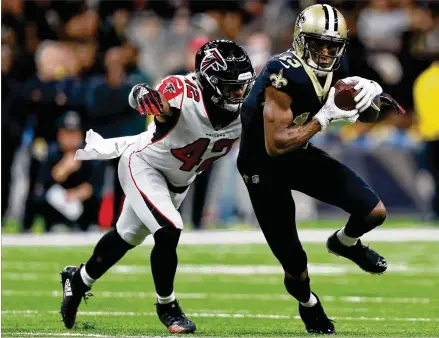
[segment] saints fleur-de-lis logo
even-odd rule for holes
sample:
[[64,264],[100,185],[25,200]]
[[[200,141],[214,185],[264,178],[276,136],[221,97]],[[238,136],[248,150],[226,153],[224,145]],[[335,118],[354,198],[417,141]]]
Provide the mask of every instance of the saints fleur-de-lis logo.
[[288,84],[288,80],[287,79],[283,77],[283,67],[279,72],[278,74],[271,74],[269,78],[272,82],[272,86],[278,89]]
[[296,21],[296,26],[299,27],[304,23],[306,19],[304,14],[305,13],[301,12],[298,17]]

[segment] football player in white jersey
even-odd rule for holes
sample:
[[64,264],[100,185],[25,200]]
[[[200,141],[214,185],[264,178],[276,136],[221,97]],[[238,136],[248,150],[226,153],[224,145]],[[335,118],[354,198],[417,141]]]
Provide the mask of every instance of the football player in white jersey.
[[61,280],[63,287],[63,298],[61,306],[62,319],[66,327],[70,329],[74,327],[77,311],[82,298],[86,298],[94,282],[125,255],[127,251],[142,243],[150,233],[154,236],[155,244],[151,254],[151,268],[157,295],[156,309],[159,319],[171,333],[193,333],[196,329],[195,324],[185,316],[174,294],[173,286],[177,265],[177,255],[176,250],[183,224],[181,216],[178,209],[195,177],[217,159],[227,154],[242,132],[239,116],[241,104],[249,93],[255,77],[254,71],[247,53],[234,42],[225,40],[214,40],[201,47],[196,56],[196,71],[183,76],[168,76],[154,89],[145,84],[135,85],[129,96],[130,105],[144,115],[154,115],[154,122],[150,124],[147,131],[134,137],[104,140],[92,130],[88,132],[86,148],[76,154],[78,159],[104,159],[120,156],[118,171],[119,180],[126,196],[122,212],[115,228],[106,233],[97,244],[90,259],[79,267],[67,266],[61,271]]

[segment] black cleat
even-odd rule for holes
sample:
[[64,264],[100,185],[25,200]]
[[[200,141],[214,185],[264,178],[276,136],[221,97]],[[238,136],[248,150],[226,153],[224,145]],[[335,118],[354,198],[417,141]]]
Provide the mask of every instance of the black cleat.
[[61,304],[61,311],[62,319],[66,328],[71,329],[74,327],[76,318],[77,311],[83,297],[85,301],[89,297],[93,295],[87,292],[91,289],[84,284],[80,275],[79,270],[83,265],[82,263],[79,269],[75,266],[67,266],[62,270],[61,275],[61,281],[63,288],[63,298]]
[[186,317],[181,308],[177,300],[176,300],[171,303],[167,304],[162,304],[156,303],[156,308],[157,314],[160,320],[168,329],[172,333],[178,334],[181,333],[192,333],[196,331],[196,326],[191,320]]
[[360,238],[355,245],[351,246],[346,246],[342,244],[336,235],[338,231],[337,231],[329,237],[326,244],[328,251],[338,256],[341,256],[351,260],[359,266],[363,270],[369,273],[374,274],[381,274],[386,271],[388,266],[385,258],[381,256],[376,252],[368,247],[362,244]]
[[308,333],[317,334],[335,334],[336,332],[332,320],[329,319],[325,313],[321,303],[319,299],[315,293],[312,294],[317,298],[318,302],[317,304],[311,307],[306,307],[299,303],[299,314],[305,325],[306,329]]

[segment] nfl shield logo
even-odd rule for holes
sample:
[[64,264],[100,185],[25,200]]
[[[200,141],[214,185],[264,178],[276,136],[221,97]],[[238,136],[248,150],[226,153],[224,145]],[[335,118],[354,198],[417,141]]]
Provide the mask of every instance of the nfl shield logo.
[[259,183],[260,179],[259,180],[259,175],[252,175],[252,183],[256,184]]

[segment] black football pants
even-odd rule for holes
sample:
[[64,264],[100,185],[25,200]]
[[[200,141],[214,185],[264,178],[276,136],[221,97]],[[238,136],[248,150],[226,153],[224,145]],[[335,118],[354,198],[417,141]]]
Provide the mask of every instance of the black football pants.
[[375,207],[379,201],[378,197],[369,185],[348,167],[331,157],[325,152],[315,147],[310,144],[307,149],[299,149],[287,155],[272,160],[267,158],[257,161],[254,156],[250,156],[251,161],[242,160],[245,156],[238,156],[238,168],[246,184],[256,216],[266,239],[272,251],[283,267],[285,271],[294,276],[300,275],[305,269],[307,265],[306,255],[303,249],[298,236],[295,219],[295,204],[291,194],[291,190],[297,190],[326,203],[339,207],[352,215],[363,217],[369,214]]

